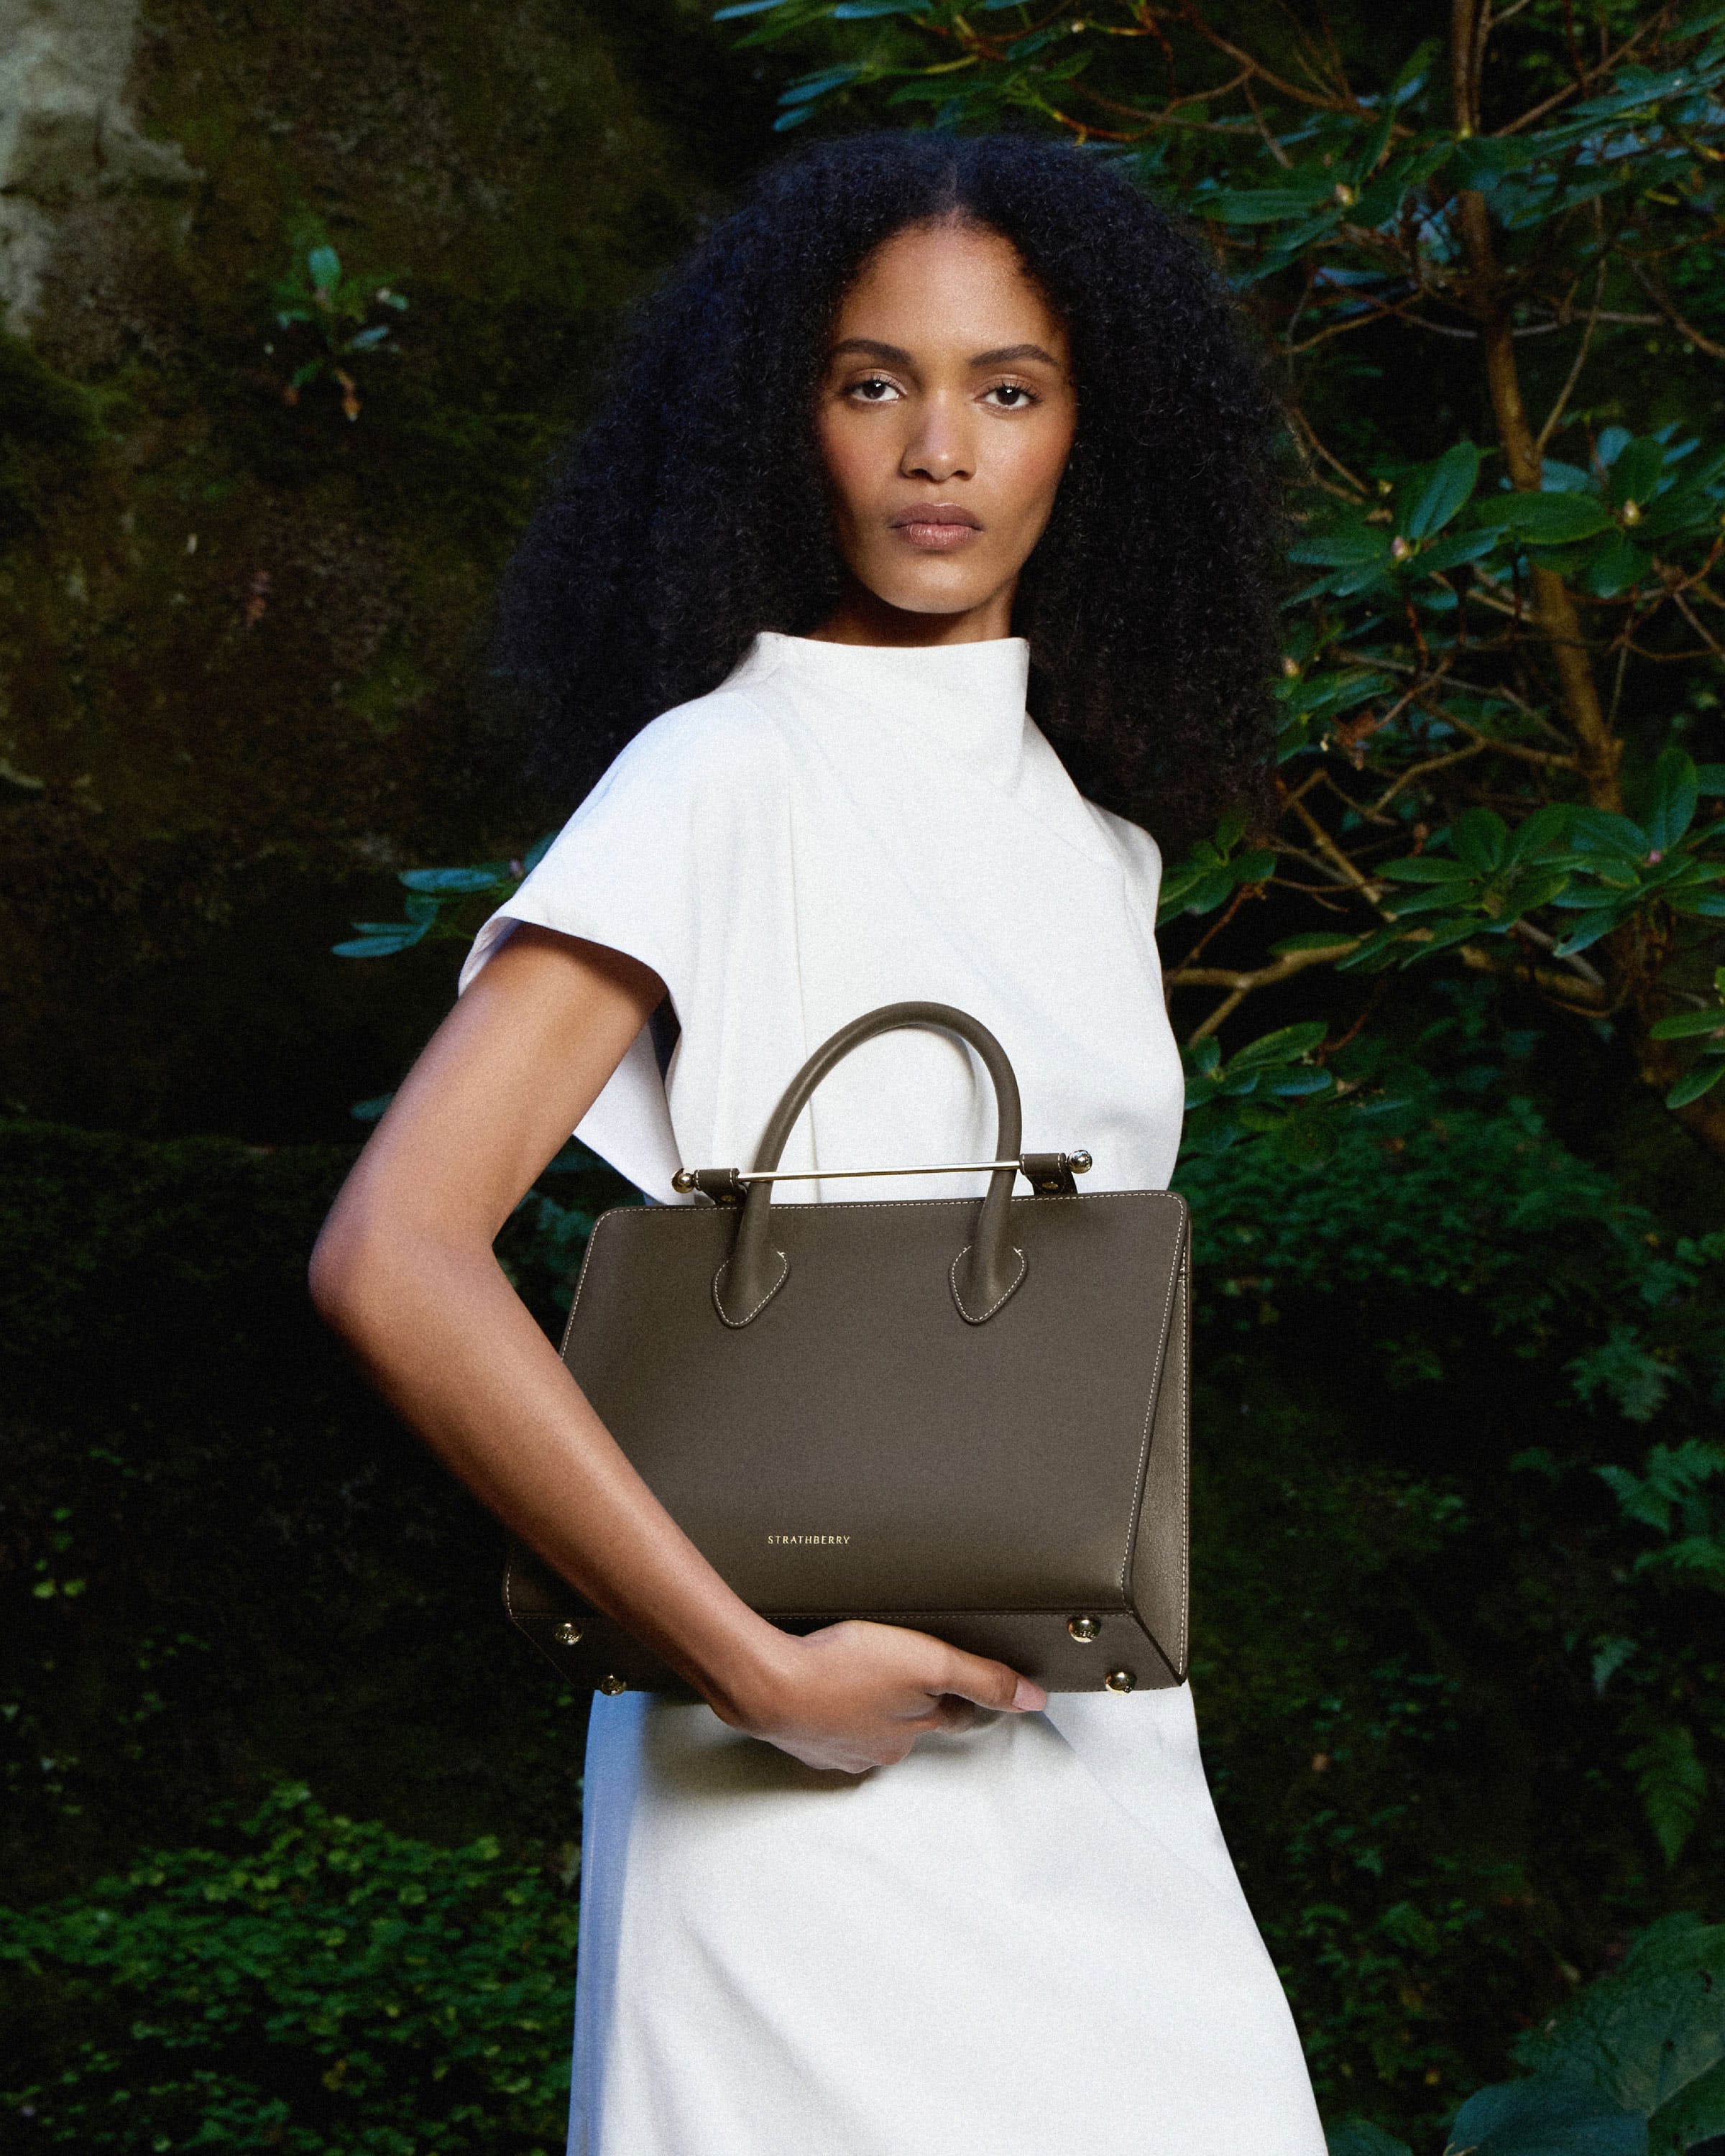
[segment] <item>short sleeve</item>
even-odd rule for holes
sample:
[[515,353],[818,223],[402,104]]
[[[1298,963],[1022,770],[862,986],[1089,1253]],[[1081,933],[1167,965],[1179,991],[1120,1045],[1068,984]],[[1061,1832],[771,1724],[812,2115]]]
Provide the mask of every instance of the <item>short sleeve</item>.
[[1161,971],[1155,939],[1163,862],[1158,843],[1147,831],[1117,814],[1091,804],[1093,811],[1112,841],[1121,861],[1131,902],[1150,949],[1158,978]]
[[[679,1019],[686,1029],[725,968],[718,963],[727,927],[751,896],[742,886],[769,882],[775,831],[783,831],[786,782],[782,737],[746,698],[723,690],[661,716],[628,745],[514,894],[483,926],[460,972],[464,992],[519,924],[533,924],[619,951],[650,968],[665,983]],[[644,1028],[576,1134],[650,1197],[670,1203],[679,1153],[649,1029]]]

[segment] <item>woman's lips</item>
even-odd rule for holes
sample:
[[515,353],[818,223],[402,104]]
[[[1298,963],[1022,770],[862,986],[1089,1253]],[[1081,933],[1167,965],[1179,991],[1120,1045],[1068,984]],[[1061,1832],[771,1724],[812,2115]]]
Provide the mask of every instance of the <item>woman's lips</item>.
[[910,545],[924,551],[950,551],[968,542],[983,531],[981,522],[972,512],[958,505],[946,503],[919,504],[895,514],[889,521],[889,529]]

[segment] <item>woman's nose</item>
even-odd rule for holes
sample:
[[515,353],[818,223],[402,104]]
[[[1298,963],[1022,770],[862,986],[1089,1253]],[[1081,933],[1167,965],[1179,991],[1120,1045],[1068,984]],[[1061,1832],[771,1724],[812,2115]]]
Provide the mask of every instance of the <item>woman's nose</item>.
[[922,422],[907,444],[900,467],[902,476],[922,477],[938,485],[952,479],[973,476],[974,454],[968,432],[957,415],[935,403],[926,408]]

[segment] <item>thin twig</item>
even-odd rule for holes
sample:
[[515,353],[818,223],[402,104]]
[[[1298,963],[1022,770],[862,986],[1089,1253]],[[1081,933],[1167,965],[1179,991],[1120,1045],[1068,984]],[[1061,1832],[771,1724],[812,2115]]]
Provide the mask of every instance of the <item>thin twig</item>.
[[1571,368],[1534,442],[1534,454],[1542,458],[1575,388],[1588,357],[1599,317],[1599,308],[1605,282],[1608,264],[1603,259],[1598,265],[1593,306],[1586,321]]
[[1654,300],[1664,317],[1700,351],[1714,358],[1725,359],[1725,345],[1707,337],[1686,320],[1660,283],[1635,258],[1626,254],[1622,257],[1630,271]]
[[[1615,52],[1604,52],[1599,63],[1578,80],[1522,114],[1497,132],[1505,136],[1518,133],[1594,81],[1613,71],[1634,47],[1655,29],[1664,27],[1671,11],[1666,8],[1625,39]],[[1601,20],[1602,34],[1605,27]]]
[[1165,977],[1167,988],[1223,987],[1230,991],[1188,1037],[1195,1040],[1214,1033],[1249,995],[1263,988],[1276,985],[1315,965],[1330,963],[1357,948],[1363,938],[1357,936],[1318,948],[1285,953],[1265,967],[1246,971],[1214,968],[1176,968]]

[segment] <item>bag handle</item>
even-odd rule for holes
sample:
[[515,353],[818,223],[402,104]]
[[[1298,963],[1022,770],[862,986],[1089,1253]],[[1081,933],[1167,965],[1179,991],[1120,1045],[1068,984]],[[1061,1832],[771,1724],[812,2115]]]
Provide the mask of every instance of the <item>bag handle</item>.
[[[776,1170],[793,1128],[819,1085],[842,1060],[864,1042],[894,1030],[916,1029],[952,1033],[976,1051],[993,1082],[998,1107],[994,1160],[1004,1164],[992,1173],[972,1240],[954,1260],[949,1277],[955,1304],[967,1323],[985,1323],[1016,1291],[1028,1270],[1024,1255],[1009,1244],[1009,1205],[1021,1140],[1021,1105],[1014,1072],[1001,1044],[981,1022],[955,1007],[932,1002],[906,1001],[880,1007],[848,1023],[813,1054],[790,1081],[762,1137],[755,1163],[757,1175]],[[771,1244],[771,1182],[751,1181],[732,1254],[714,1278],[713,1297],[719,1317],[732,1330],[749,1325],[782,1287],[789,1272],[788,1260]]]

